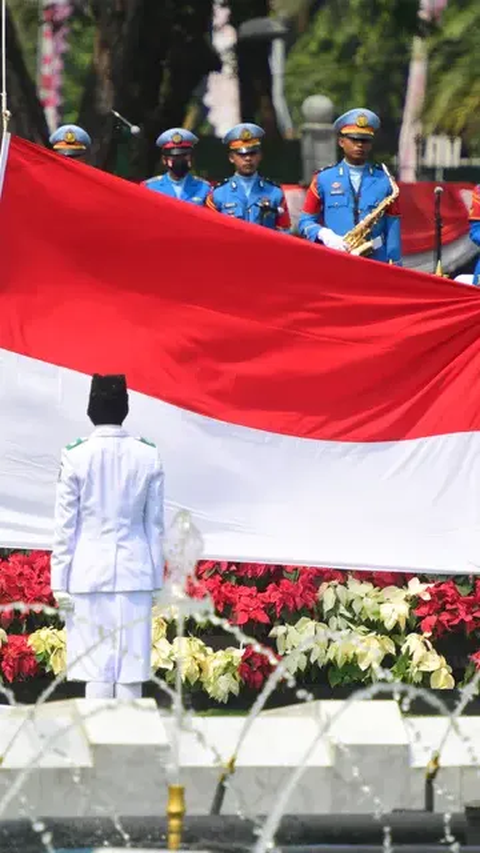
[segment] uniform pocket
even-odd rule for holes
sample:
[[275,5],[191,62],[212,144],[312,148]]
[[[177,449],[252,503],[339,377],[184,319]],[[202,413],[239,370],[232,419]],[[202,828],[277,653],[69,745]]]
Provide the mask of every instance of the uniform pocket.
[[335,209],[344,208],[348,207],[348,200],[346,194],[338,195],[334,195],[326,196],[325,203],[325,207],[328,209]]

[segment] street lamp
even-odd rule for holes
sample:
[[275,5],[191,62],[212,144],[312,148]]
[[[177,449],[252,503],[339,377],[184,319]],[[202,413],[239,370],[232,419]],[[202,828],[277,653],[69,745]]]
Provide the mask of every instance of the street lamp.
[[293,125],[284,93],[285,63],[285,40],[288,34],[288,27],[282,18],[266,17],[260,17],[245,21],[238,27],[238,43],[255,41],[271,43],[269,60],[270,70],[272,77],[272,100],[278,126],[283,136],[291,136],[293,131]]

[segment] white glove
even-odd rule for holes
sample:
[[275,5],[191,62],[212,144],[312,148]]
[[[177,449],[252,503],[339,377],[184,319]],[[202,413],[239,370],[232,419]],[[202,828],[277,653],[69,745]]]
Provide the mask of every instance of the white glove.
[[68,592],[62,591],[57,591],[51,590],[58,606],[59,611],[65,613],[74,611],[74,601],[72,596]]
[[347,247],[342,237],[334,232],[330,229],[325,227],[321,227],[316,238],[327,247],[339,251],[347,251]]

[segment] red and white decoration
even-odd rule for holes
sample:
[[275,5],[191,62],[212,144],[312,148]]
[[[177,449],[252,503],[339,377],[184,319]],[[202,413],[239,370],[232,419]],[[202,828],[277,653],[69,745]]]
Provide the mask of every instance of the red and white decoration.
[[126,372],[132,393],[129,429],[157,441],[165,462],[169,511],[187,507],[205,537],[205,556],[264,562],[432,572],[477,573],[480,563],[478,484],[480,480],[480,412],[478,385],[480,370],[480,292],[474,287],[338,253],[170,199],[15,138],[11,143],[0,213],[0,253],[3,260],[0,307],[0,546],[50,547],[52,510],[60,447],[90,429],[85,413],[90,374],[94,372]]
[[42,18],[39,42],[39,55],[38,84],[39,98],[44,110],[47,123],[51,132],[55,130],[59,123],[59,108],[62,102],[61,95],[63,68],[63,56],[67,49],[68,22],[73,12],[74,6],[70,0],[41,0],[42,10]]

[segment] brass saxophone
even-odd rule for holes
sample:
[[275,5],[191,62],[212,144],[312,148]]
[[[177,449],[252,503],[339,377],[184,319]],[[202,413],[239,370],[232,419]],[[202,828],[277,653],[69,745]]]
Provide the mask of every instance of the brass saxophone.
[[392,191],[373,211],[366,216],[352,229],[343,237],[348,252],[353,255],[360,256],[365,254],[373,248],[374,241],[370,237],[370,233],[373,228],[397,198],[400,191],[398,186],[386,166],[382,163],[382,167],[389,180]]

